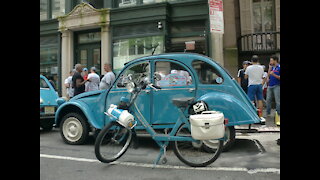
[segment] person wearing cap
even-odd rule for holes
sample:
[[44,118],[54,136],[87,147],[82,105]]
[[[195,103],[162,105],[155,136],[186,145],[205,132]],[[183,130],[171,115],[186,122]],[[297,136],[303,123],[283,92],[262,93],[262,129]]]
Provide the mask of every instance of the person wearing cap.
[[95,67],[91,67],[90,69],[90,73],[87,78],[88,82],[86,84],[86,92],[91,91],[99,90],[100,77],[99,76],[96,72],[97,71]]
[[246,69],[250,64],[250,61],[243,61],[242,65],[243,67],[243,69],[240,69],[238,72],[237,76],[237,80],[239,84],[242,88],[247,95],[248,82],[248,79],[245,79],[244,75],[245,77],[245,74],[244,73]]

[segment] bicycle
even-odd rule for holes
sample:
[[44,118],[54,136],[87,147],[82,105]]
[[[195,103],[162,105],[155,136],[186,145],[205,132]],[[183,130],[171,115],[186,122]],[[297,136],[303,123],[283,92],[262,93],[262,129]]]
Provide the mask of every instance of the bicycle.
[[[131,76],[128,76],[131,82],[128,83],[126,87],[128,92],[132,94],[130,100],[124,97],[121,98],[119,108],[115,105],[111,105],[107,112],[104,113],[110,117],[111,122],[100,131],[95,142],[95,154],[98,160],[104,163],[109,163],[117,160],[126,152],[129,147],[132,140],[133,134],[135,134],[134,127],[136,126],[137,122],[134,117],[142,124],[160,148],[160,152],[155,161],[154,162],[154,168],[158,163],[163,155],[162,162],[164,165],[167,161],[166,154],[166,149],[171,141],[173,143],[173,150],[175,155],[184,163],[193,167],[204,167],[214,162],[219,156],[222,150],[223,144],[223,137],[214,141],[212,140],[196,140],[192,138],[190,124],[188,120],[188,110],[195,98],[180,98],[172,99],[172,102],[179,108],[180,117],[176,122],[169,134],[166,130],[164,134],[156,132],[144,118],[136,105],[135,100],[140,92],[147,87],[149,87],[157,91],[162,88],[155,85],[151,84],[144,80],[135,82],[132,80]],[[121,112],[128,119],[125,121],[120,121]],[[137,114],[133,111],[132,106],[137,110]],[[138,79],[144,79],[142,77]],[[130,114],[134,113],[134,116]]]

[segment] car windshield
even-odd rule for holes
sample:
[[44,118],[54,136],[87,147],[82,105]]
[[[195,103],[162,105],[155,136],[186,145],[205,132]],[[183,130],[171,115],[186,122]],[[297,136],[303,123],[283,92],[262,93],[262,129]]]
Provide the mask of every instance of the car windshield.
[[40,88],[49,88],[49,87],[45,80],[40,78]]

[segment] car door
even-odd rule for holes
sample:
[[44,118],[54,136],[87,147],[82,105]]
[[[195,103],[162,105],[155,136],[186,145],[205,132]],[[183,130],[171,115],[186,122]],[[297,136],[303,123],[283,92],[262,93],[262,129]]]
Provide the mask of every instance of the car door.
[[[131,95],[131,94],[127,92],[126,85],[128,83],[128,79],[127,78],[129,74],[133,74],[132,75],[133,80],[137,80],[134,78],[136,78],[141,74],[145,74],[147,78],[151,79],[150,78],[150,73],[151,71],[150,66],[150,62],[148,61],[144,61],[142,62],[136,63],[125,68],[119,75],[112,87],[107,96],[106,105],[106,109],[108,109],[111,103],[112,104],[118,105],[121,97],[125,97],[129,99],[130,99]],[[142,113],[141,114],[149,123],[151,118],[150,113],[151,109],[150,104],[150,91],[149,89],[145,89],[140,93],[135,101],[137,105],[138,109],[133,109],[136,114]],[[107,115],[106,117],[106,123],[110,122],[109,121],[109,117]],[[138,122],[138,127],[140,124],[140,122]]]
[[194,76],[188,67],[178,61],[161,59],[154,61],[154,72],[152,75],[158,74],[162,77],[159,81],[154,78],[153,77],[155,85],[162,87],[158,90],[152,89],[152,97],[151,101],[152,107],[152,124],[155,128],[157,125],[166,125],[175,124],[179,116],[178,108],[172,103],[172,98],[179,98],[196,97],[196,85],[194,81]]

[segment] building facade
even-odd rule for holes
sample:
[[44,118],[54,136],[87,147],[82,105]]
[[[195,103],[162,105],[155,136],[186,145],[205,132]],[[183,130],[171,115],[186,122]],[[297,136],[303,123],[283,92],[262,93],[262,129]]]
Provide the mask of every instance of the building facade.
[[[223,0],[224,35],[210,32],[209,5],[210,0],[94,0],[88,1],[76,0],[72,1],[64,0],[40,0],[40,73],[55,80],[58,92],[61,96],[65,96],[64,80],[77,62],[88,68],[95,66],[98,70],[98,74],[104,74],[103,63],[110,63],[115,73],[119,72],[127,61],[147,55],[169,52],[184,52],[186,48],[186,42],[194,42],[195,48],[191,52],[203,54],[213,58],[223,66],[235,77],[237,71],[242,60],[247,58],[253,54],[259,54],[266,57],[280,51],[280,20],[279,16],[280,8],[280,0]],[[270,38],[274,46],[270,47]],[[272,9],[271,16],[269,11]]]

